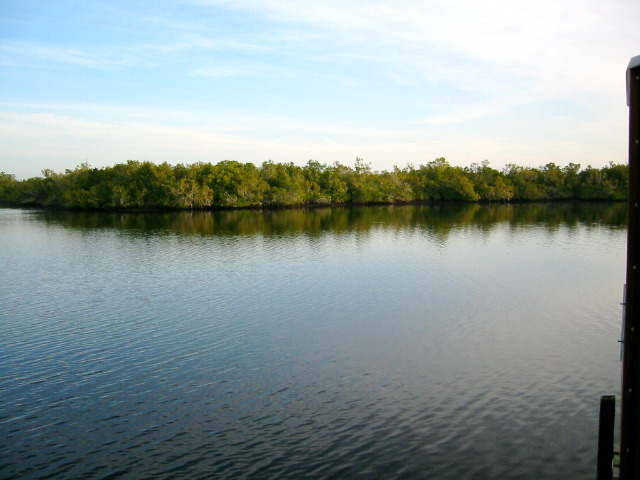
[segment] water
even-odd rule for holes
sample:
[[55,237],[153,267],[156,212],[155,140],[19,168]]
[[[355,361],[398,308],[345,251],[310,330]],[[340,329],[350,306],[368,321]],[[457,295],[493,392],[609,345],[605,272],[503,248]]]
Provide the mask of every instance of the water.
[[43,212],[0,209],[0,477],[37,479],[188,478],[296,479],[300,478],[579,479],[595,477],[599,396],[619,391],[620,369],[618,344],[626,246],[625,205],[420,206],[341,209],[141,214]]

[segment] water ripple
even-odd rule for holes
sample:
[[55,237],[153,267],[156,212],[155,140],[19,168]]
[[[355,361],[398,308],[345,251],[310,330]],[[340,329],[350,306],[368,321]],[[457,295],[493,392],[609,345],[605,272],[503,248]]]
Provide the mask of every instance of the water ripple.
[[10,281],[0,283],[0,390],[0,478],[443,478],[540,478],[581,479],[593,473],[599,395],[617,390],[620,287],[615,284],[621,261],[612,242],[622,248],[624,236],[595,228],[556,231],[553,235],[534,226],[514,231],[505,227],[486,232],[453,228],[445,241],[434,244],[433,233],[422,229],[374,227],[367,232],[347,232],[310,239],[302,235],[221,237],[185,235],[141,235],[114,229],[76,231],[19,217],[20,236],[2,235],[7,249],[1,260]]

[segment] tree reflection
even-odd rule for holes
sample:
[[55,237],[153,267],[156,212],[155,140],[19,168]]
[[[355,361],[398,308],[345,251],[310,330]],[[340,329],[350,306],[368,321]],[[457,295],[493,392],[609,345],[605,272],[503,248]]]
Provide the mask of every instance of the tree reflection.
[[473,228],[488,232],[505,224],[511,227],[542,227],[552,231],[562,227],[572,230],[579,226],[603,226],[614,229],[626,228],[627,203],[576,203],[531,204],[500,204],[490,205],[474,204],[374,206],[301,209],[155,212],[104,212],[42,211],[35,213],[45,222],[79,230],[109,229],[123,233],[154,235],[195,235],[236,236],[259,235],[263,237],[298,236],[318,237],[327,234],[365,233],[377,229],[402,231],[409,230],[420,230],[444,241],[452,231],[464,228]]

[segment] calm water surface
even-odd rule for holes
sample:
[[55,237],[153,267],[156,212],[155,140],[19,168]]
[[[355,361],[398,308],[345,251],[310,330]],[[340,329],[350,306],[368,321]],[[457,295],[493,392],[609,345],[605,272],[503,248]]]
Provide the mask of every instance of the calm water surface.
[[0,477],[37,479],[204,478],[297,479],[301,478],[566,479],[595,478],[599,396],[618,392],[620,376],[618,344],[626,246],[626,205],[394,207],[306,210],[135,214],[64,213],[0,209]]

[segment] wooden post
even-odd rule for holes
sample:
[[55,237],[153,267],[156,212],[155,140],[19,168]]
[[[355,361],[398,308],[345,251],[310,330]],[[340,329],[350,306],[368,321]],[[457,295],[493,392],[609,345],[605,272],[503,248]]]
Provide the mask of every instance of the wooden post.
[[612,480],[613,472],[613,461],[615,414],[615,395],[601,396],[600,409],[598,445],[597,468],[597,480]]
[[629,106],[629,182],[626,292],[622,386],[621,433],[620,442],[620,480],[640,480],[640,328],[640,194],[639,190],[640,176],[640,55],[631,59],[627,72],[627,102]]

